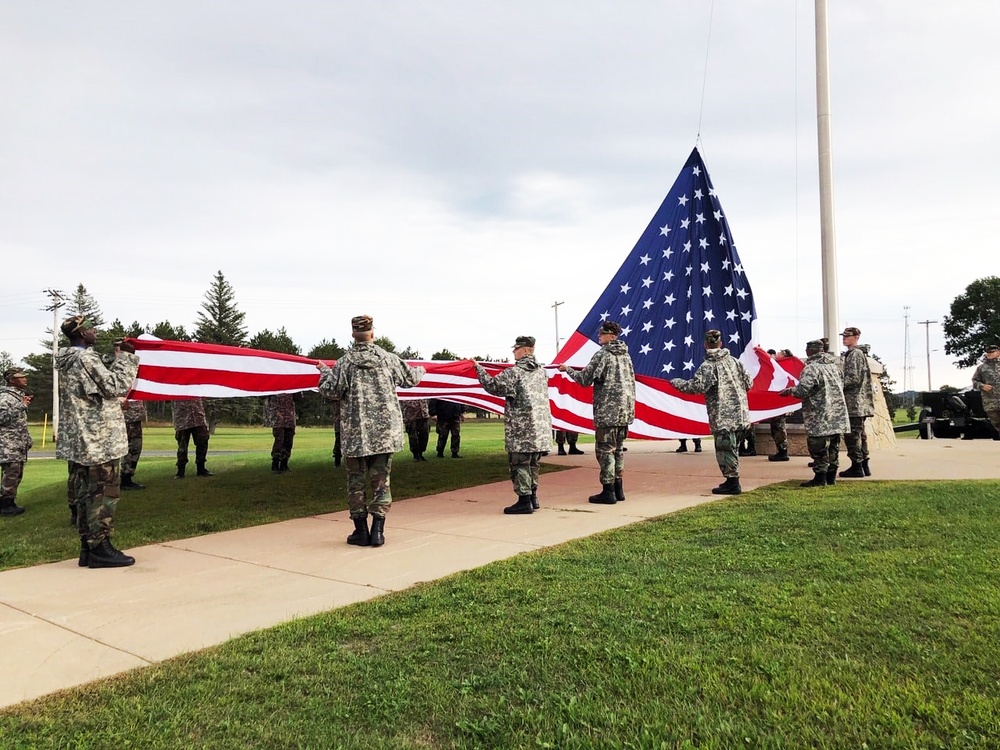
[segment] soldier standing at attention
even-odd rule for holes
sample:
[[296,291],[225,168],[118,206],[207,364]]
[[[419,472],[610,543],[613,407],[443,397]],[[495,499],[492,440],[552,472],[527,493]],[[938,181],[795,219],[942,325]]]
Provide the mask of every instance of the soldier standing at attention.
[[188,462],[188,447],[192,438],[195,445],[197,477],[215,476],[206,466],[207,455],[210,433],[203,398],[193,398],[192,399],[176,400],[171,402],[172,420],[177,446],[177,471],[175,479],[185,478],[185,468]]
[[995,432],[994,440],[1000,440],[1000,345],[990,343],[985,350],[985,361],[979,365],[972,378],[973,388],[981,393],[984,410]]
[[295,396],[289,393],[268,395],[264,400],[263,413],[264,426],[272,428],[273,443],[271,453],[272,462],[271,471],[277,473],[283,473],[290,470],[288,465],[293,446],[296,428],[296,419]]
[[461,436],[460,435],[461,425],[465,409],[465,405],[442,399],[429,399],[429,415],[436,419],[436,431],[438,436],[436,453],[438,458],[443,458],[445,449],[448,444],[449,434],[451,438],[451,458],[463,458],[459,453]]
[[826,486],[835,484],[839,458],[840,436],[849,429],[848,411],[844,396],[842,378],[835,355],[825,351],[821,339],[807,342],[806,349],[807,361],[796,386],[782,390],[781,395],[794,397],[802,400],[803,419],[808,434],[807,441],[815,477],[810,481],[801,483],[802,487]]
[[[348,503],[355,530],[347,539],[348,544],[379,547],[383,545],[385,519],[391,505],[390,482],[392,455],[403,448],[403,422],[396,391],[397,387],[414,387],[426,373],[423,367],[410,367],[396,354],[388,352],[375,344],[372,317],[363,314],[352,319],[353,346],[332,368],[319,360],[315,365],[320,372],[319,393],[340,399],[344,460],[347,470]],[[365,485],[368,478],[371,483],[373,496],[370,503],[365,502]],[[367,521],[370,512],[373,518],[370,531]]]
[[22,478],[28,452],[34,443],[28,431],[27,408],[33,397],[26,393],[27,376],[20,368],[11,368],[4,372],[4,386],[0,388],[0,516],[12,516],[21,514],[26,509],[16,504],[17,491]]
[[870,476],[868,443],[865,428],[865,420],[874,415],[874,400],[871,373],[867,355],[858,345],[861,330],[856,327],[846,327],[842,334],[842,340],[847,349],[843,356],[843,376],[844,392],[850,423],[850,430],[845,435],[845,442],[848,454],[852,462],[849,468],[839,473],[839,477],[860,478]]
[[529,514],[539,507],[537,496],[540,456],[550,448],[552,427],[548,391],[548,380],[545,370],[534,357],[535,338],[530,336],[518,336],[513,347],[514,366],[503,370],[497,376],[490,376],[480,364],[469,360],[476,370],[479,381],[488,394],[505,397],[504,418],[505,448],[507,452],[511,480],[518,499],[515,504],[504,508],[504,514]]
[[599,326],[598,341],[601,346],[584,369],[577,371],[561,363],[558,368],[575,382],[585,387],[592,385],[594,389],[593,404],[595,435],[595,453],[600,470],[601,492],[588,498],[590,503],[611,504],[626,500],[623,488],[624,446],[629,426],[635,418],[635,375],[627,345],[618,339],[622,329],[615,321],[606,321]]
[[720,486],[713,489],[713,494],[736,495],[742,492],[739,480],[739,439],[749,422],[747,392],[753,383],[742,364],[721,345],[721,332],[717,330],[708,330],[705,335],[706,357],[690,380],[675,378],[670,380],[671,385],[683,393],[704,394],[708,415],[709,424],[714,440],[717,461],[725,480]]
[[[128,452],[122,460],[120,486],[122,490],[140,490],[145,489],[145,485],[135,482],[134,477],[141,454],[143,445],[143,422],[148,416],[144,401],[124,398],[120,401],[127,434]],[[120,349],[116,343],[116,352]]]
[[401,410],[404,423],[404,428],[408,436],[409,448],[416,462],[426,461],[424,454],[428,446],[430,423],[428,399],[406,399],[400,401]]
[[96,331],[83,315],[65,320],[60,329],[70,342],[70,346],[61,348],[54,359],[59,378],[59,428],[56,457],[69,462],[70,479],[75,492],[78,526],[81,542],[80,567],[98,568],[131,566],[136,560],[114,547],[111,541],[113,522],[120,491],[120,460],[128,451],[125,424],[119,399],[127,394],[137,374],[139,361],[131,344],[123,341],[113,362],[107,367],[92,347],[96,341]]

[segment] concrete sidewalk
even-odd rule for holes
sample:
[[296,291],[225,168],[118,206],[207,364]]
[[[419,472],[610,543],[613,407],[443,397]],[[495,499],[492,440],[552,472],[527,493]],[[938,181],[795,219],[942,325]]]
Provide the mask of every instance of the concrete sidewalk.
[[[244,633],[371,598],[499,560],[718,499],[709,491],[721,482],[713,452],[674,454],[675,442],[629,442],[625,487],[628,501],[612,506],[589,505],[586,497],[599,489],[594,455],[551,457],[545,460],[577,468],[543,476],[539,493],[541,510],[529,516],[504,516],[500,509],[515,500],[508,481],[394,503],[386,525],[386,545],[378,549],[350,547],[344,540],[353,528],[346,511],[131,549],[138,562],[131,568],[96,571],[78,568],[76,559],[0,573],[0,703],[2,707],[220,643]],[[992,441],[902,440],[894,447],[879,451],[872,460],[873,479],[957,479],[1000,478],[1000,446]],[[790,479],[805,480],[812,476],[804,457],[773,464],[762,456],[741,460],[743,490]]]

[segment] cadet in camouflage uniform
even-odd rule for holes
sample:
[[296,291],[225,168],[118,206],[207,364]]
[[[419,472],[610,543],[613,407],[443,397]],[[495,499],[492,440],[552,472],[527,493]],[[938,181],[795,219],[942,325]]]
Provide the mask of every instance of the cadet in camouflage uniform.
[[331,419],[334,429],[334,443],[332,451],[332,456],[335,467],[341,467],[342,459],[341,418],[341,403],[339,398],[332,398],[326,394],[321,394],[329,403],[331,411]]
[[75,492],[81,549],[79,564],[91,568],[120,567],[134,564],[135,560],[114,547],[111,541],[114,517],[119,496],[119,460],[129,452],[120,399],[128,393],[137,374],[139,362],[131,344],[124,342],[113,362],[107,367],[92,347],[96,340],[96,330],[82,315],[65,320],[60,328],[70,341],[70,346],[61,348],[54,359],[59,382],[59,424],[56,457],[68,461],[71,479]]
[[993,439],[1000,440],[1000,346],[991,343],[985,350],[985,361],[979,365],[972,378],[973,388],[981,392],[983,407],[985,412],[996,433]]
[[585,452],[577,448],[578,436],[578,432],[567,430],[556,430],[555,437],[558,450],[558,455],[567,455],[566,445],[568,445],[568,455],[581,455]]
[[21,514],[26,509],[16,504],[17,491],[22,478],[28,452],[34,443],[28,431],[27,408],[33,397],[26,393],[27,376],[20,368],[10,368],[3,375],[5,386],[0,387],[0,516],[12,516]]
[[445,449],[448,444],[449,434],[451,437],[451,458],[463,458],[459,453],[461,437],[460,433],[462,420],[466,407],[458,403],[441,399],[429,399],[429,415],[435,418],[436,424],[436,431],[438,436],[436,453],[438,458],[443,458]]
[[409,448],[416,462],[426,461],[424,454],[428,446],[429,440],[430,421],[428,399],[401,399],[400,403],[404,427],[408,436]]
[[624,445],[628,432],[628,426],[635,419],[635,376],[627,345],[618,339],[622,329],[617,322],[605,321],[598,329],[598,340],[601,346],[583,370],[575,370],[561,363],[558,369],[580,385],[594,387],[593,405],[595,436],[595,453],[600,470],[602,492],[587,498],[591,503],[608,504],[626,500],[623,488]]
[[515,504],[504,508],[504,514],[531,514],[538,508],[537,490],[540,458],[550,447],[552,426],[548,394],[548,380],[545,370],[534,357],[535,338],[530,336],[518,336],[513,347],[514,366],[503,370],[495,376],[491,376],[480,364],[470,361],[474,365],[481,385],[488,394],[505,397],[504,417],[505,447],[508,453],[509,469],[514,491],[518,498]]
[[263,426],[272,428],[273,443],[271,453],[272,462],[271,471],[277,473],[283,473],[290,470],[288,464],[292,452],[296,428],[297,417],[295,404],[296,396],[288,393],[265,396],[263,408]]
[[740,494],[738,443],[741,435],[749,423],[747,392],[751,388],[752,381],[740,361],[721,345],[721,332],[717,330],[708,330],[705,335],[706,356],[691,380],[676,378],[670,380],[671,385],[683,393],[704,394],[708,415],[709,424],[714,440],[717,461],[725,480],[720,486],[712,490],[713,494],[731,495]]
[[807,359],[798,384],[780,392],[784,396],[791,396],[802,400],[802,410],[814,475],[813,479],[800,485],[806,487],[834,485],[837,472],[841,434],[849,429],[848,411],[844,395],[842,378],[835,354],[825,352],[822,340],[815,340],[807,343],[806,348]]
[[210,436],[203,398],[171,401],[172,420],[177,446],[177,471],[175,478],[180,479],[185,477],[186,466],[188,462],[188,451],[189,443],[193,439],[195,450],[196,474],[200,477],[209,477],[215,475],[205,467]]
[[[414,387],[426,373],[423,367],[410,367],[397,356],[374,344],[373,322],[371,316],[363,315],[351,319],[354,344],[332,369],[320,360],[316,365],[320,372],[319,393],[340,399],[344,457],[347,469],[348,508],[356,529],[347,539],[347,543],[362,546],[381,546],[384,542],[385,517],[391,505],[390,482],[392,455],[403,448],[403,422],[396,391],[397,387]],[[370,478],[373,496],[370,504],[365,502],[365,483]],[[373,517],[370,531],[367,524],[369,511]]]
[[121,400],[121,405],[126,428],[126,433],[128,444],[128,454],[122,459],[121,470],[121,481],[120,485],[122,490],[140,490],[145,489],[145,485],[137,483],[133,479],[142,450],[143,442],[143,422],[148,417],[144,401],[125,398]]
[[[777,452],[768,457],[768,462],[789,462],[787,432],[787,414],[782,415],[766,420],[770,428],[770,433]],[[792,352],[786,348],[778,352],[771,350],[767,351],[778,362],[793,357]]]
[[874,416],[874,400],[871,373],[867,356],[863,349],[857,345],[861,332],[858,327],[846,327],[842,334],[843,344],[848,347],[842,358],[844,391],[851,429],[845,435],[846,448],[852,463],[849,468],[839,473],[839,477],[862,478],[870,475],[868,442],[865,427],[865,419]]

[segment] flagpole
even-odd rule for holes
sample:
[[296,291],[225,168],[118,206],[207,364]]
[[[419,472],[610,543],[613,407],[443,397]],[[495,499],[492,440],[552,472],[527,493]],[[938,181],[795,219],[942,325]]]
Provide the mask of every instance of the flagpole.
[[823,306],[823,328],[832,345],[839,341],[838,298],[832,154],[831,105],[829,73],[829,52],[827,0],[815,0],[816,44],[816,77],[820,199],[821,248]]

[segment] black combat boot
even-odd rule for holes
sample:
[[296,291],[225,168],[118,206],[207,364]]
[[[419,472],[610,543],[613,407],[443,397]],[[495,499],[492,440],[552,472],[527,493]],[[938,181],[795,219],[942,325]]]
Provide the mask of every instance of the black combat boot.
[[274,473],[280,473],[280,459],[276,458],[272,458],[271,471]]
[[844,478],[863,478],[865,476],[862,463],[858,462],[852,460],[851,466],[846,470],[839,472],[839,477]]
[[537,486],[532,487],[532,491],[530,496],[531,500],[532,510],[538,510],[540,506],[538,501],[537,494]]
[[563,445],[559,445],[557,451],[557,455],[563,456],[567,455],[565,448]]
[[622,502],[626,500],[623,488],[623,479],[619,478],[615,480],[614,487],[615,495],[617,502]]
[[0,499],[0,516],[14,516],[25,512],[25,508],[18,506],[13,498],[4,497]]
[[822,487],[826,486],[826,471],[822,472],[814,472],[814,476],[812,480],[800,483],[800,487]]
[[694,452],[698,453],[702,452],[702,446],[701,439],[694,439]]
[[186,465],[179,464],[177,467],[177,471],[174,477],[176,479],[181,479],[185,477],[185,471]]
[[385,516],[373,515],[372,520],[370,539],[371,546],[375,547],[379,547],[383,545],[385,541],[384,534]]
[[869,465],[869,459],[864,459],[861,464],[864,476],[867,477],[871,476]]
[[569,446],[568,455],[583,455],[585,451],[579,450],[575,445]]
[[518,496],[518,498],[516,503],[510,506],[505,507],[503,511],[506,514],[530,514],[534,512],[531,497],[531,495]]
[[122,473],[119,487],[123,490],[140,490],[145,489],[145,485],[135,482],[133,478],[134,474],[128,474]]
[[588,499],[589,503],[614,505],[617,501],[614,482],[610,484],[602,484],[602,491],[595,495],[590,496]]
[[368,516],[366,514],[352,518],[356,530],[347,537],[347,543],[352,545],[363,546],[369,546],[371,541],[370,534],[367,522]]
[[725,495],[737,495],[742,493],[741,486],[738,477],[729,477],[719,486],[712,489],[712,494]]
[[288,457],[280,460],[279,467],[279,471],[284,472],[290,472],[289,461]]
[[98,546],[91,548],[89,552],[88,567],[92,569],[101,568],[126,567],[135,564],[135,558],[127,555],[114,547],[109,538],[105,538]]
[[827,486],[833,486],[836,482],[837,468],[838,467],[834,466],[827,469],[825,476]]
[[90,548],[85,536],[80,538],[81,545],[78,563],[78,567],[89,567],[89,562]]
[[786,462],[790,460],[788,453],[787,448],[783,449],[779,449],[775,454],[768,456],[768,461],[773,462]]
[[675,453],[680,453],[687,452],[688,450],[686,443],[686,442],[682,441],[679,446],[675,449]]
[[211,477],[215,474],[207,469],[205,463],[197,464],[197,469],[196,473],[198,477]]

